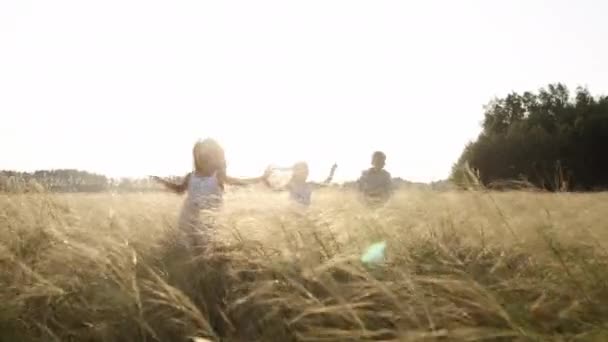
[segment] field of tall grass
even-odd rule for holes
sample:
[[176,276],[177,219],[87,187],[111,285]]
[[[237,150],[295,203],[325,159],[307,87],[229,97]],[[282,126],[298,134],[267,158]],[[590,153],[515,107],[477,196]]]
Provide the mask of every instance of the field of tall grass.
[[[332,189],[316,192],[313,205],[307,212],[291,207],[283,196],[253,190],[228,193],[225,207],[218,217],[218,241],[206,255],[189,256],[169,242],[183,198],[169,194],[38,194],[0,195],[0,341],[186,341],[193,337],[222,341],[608,341],[608,194],[553,194],[526,192],[459,192],[401,191],[383,208],[366,208],[348,191]],[[369,245],[386,240],[386,258],[381,264],[362,264],[361,255]]]

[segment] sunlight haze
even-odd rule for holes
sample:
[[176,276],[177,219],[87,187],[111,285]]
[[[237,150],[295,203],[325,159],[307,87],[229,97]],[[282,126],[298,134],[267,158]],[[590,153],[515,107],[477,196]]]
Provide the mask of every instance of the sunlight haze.
[[198,138],[215,137],[225,148],[231,175],[256,177],[269,164],[289,165],[301,159],[309,162],[313,181],[323,179],[334,162],[338,162],[337,180],[355,179],[368,165],[373,151],[382,149],[388,155],[387,168],[393,175],[417,182],[445,179],[465,144],[479,134],[484,105],[494,97],[517,91],[535,90],[552,82],[562,82],[572,90],[577,86],[587,86],[593,94],[608,94],[607,2],[597,1],[280,1],[152,1],[148,0],[64,1],[0,0],[0,169],[32,171],[37,169],[74,168],[115,176],[182,175],[192,169],[191,147]]

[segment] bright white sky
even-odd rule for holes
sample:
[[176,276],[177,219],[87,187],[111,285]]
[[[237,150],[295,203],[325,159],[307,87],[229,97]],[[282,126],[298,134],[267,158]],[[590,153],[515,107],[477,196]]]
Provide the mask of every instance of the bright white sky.
[[417,182],[444,179],[466,142],[478,135],[483,103],[512,91],[534,90],[551,82],[565,82],[571,89],[584,84],[595,94],[608,94],[608,1],[449,1],[312,1],[251,1],[53,0],[0,0],[0,169],[76,168],[118,176],[185,174],[191,169],[191,147],[198,137],[215,136],[226,149],[230,174],[256,177],[269,163],[290,164],[298,160],[308,160],[314,180],[323,178],[334,161],[339,163],[337,179],[354,179],[368,166],[371,153],[378,148],[387,152],[389,172]]

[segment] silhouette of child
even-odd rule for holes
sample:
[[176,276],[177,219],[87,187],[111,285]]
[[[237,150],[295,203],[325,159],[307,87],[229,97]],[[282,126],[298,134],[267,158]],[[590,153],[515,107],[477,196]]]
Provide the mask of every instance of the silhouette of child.
[[214,227],[211,216],[203,215],[205,211],[213,211],[221,207],[223,200],[224,185],[246,185],[262,181],[268,177],[268,171],[262,177],[241,179],[228,176],[226,170],[226,163],[224,151],[220,145],[213,139],[205,139],[196,143],[193,149],[193,155],[194,171],[186,175],[182,183],[176,184],[156,176],[151,177],[162,184],[170,190],[178,194],[187,193],[179,219],[179,242],[187,248],[205,247],[213,235]]
[[312,190],[315,188],[326,186],[332,181],[337,166],[335,163],[332,167],[329,176],[322,183],[308,182],[309,169],[307,162],[298,162],[289,168],[273,168],[273,170],[286,171],[292,171],[292,175],[288,183],[283,187],[275,190],[284,190],[289,192],[290,199],[297,203],[307,206],[311,203]]
[[372,156],[372,167],[362,172],[362,174],[358,181],[358,186],[360,191],[366,200],[373,203],[382,203],[389,199],[392,193],[393,188],[391,174],[384,169],[386,162],[386,155],[380,151],[375,151]]

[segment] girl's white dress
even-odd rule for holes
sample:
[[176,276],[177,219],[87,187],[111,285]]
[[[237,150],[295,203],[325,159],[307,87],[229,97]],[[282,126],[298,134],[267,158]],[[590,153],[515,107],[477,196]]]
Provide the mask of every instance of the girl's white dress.
[[210,239],[213,237],[215,228],[212,212],[220,208],[223,201],[223,190],[218,179],[216,174],[208,177],[199,176],[192,172],[187,187],[187,194],[182,209],[179,220],[180,241],[186,248],[201,247],[206,246]]

